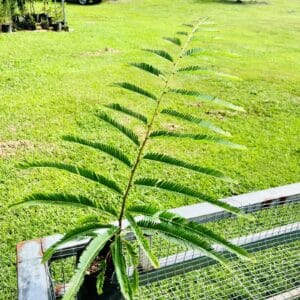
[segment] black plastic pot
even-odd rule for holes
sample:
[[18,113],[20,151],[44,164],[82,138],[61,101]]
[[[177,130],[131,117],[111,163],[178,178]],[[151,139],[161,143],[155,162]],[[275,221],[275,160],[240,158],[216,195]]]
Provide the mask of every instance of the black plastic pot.
[[57,22],[53,24],[53,30],[58,32],[62,30],[62,22]]
[[41,28],[45,30],[48,30],[49,28],[49,22],[45,20],[46,21],[42,21],[41,24]]
[[11,33],[12,31],[12,24],[2,24],[1,29],[2,27],[2,32],[5,33]]
[[53,26],[53,17],[48,16],[48,22],[50,27]]

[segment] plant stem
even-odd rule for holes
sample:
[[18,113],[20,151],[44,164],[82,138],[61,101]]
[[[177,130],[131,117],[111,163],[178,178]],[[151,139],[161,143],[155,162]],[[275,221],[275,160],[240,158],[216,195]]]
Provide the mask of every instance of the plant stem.
[[173,64],[172,72],[166,80],[162,91],[159,97],[151,119],[149,124],[148,124],[146,133],[142,143],[139,148],[133,167],[132,167],[130,175],[127,186],[122,199],[122,203],[121,210],[118,221],[119,223],[119,228],[121,232],[122,228],[122,222],[124,215],[125,211],[126,201],[132,188],[134,176],[140,163],[142,155],[150,135],[155,119],[158,113],[159,108],[164,96],[168,93],[169,88],[169,84],[176,72],[177,67],[183,57],[184,53],[192,38],[201,24],[207,20],[207,17],[206,19],[198,21],[189,35],[185,43],[181,49],[180,53],[177,59]]

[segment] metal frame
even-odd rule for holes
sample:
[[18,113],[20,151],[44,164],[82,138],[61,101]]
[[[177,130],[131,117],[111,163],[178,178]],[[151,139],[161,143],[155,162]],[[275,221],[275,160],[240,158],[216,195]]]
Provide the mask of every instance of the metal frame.
[[[18,294],[18,300],[51,300],[55,298],[51,281],[49,275],[48,265],[41,263],[42,256],[46,249],[61,237],[60,234],[35,240],[22,242],[17,245]],[[295,202],[300,200],[300,183],[296,183],[284,186],[222,199],[225,202],[242,209],[247,213],[257,211],[261,209],[290,202]],[[272,241],[274,245],[274,239],[280,243],[282,242],[284,235],[288,234],[293,237],[299,237],[300,223],[296,223],[280,227],[261,233],[255,239],[255,234],[237,239],[232,241],[245,247],[250,251],[255,251],[256,246],[261,243],[267,246],[267,241]],[[185,218],[202,223],[212,220],[221,219],[231,216],[231,214],[222,210],[223,209],[205,203],[181,207],[171,210]],[[184,261],[180,262],[177,257],[176,264],[172,264],[172,260],[169,256],[166,264],[165,258],[161,259],[162,268],[158,270],[146,272],[147,280],[149,283],[149,277],[156,281],[159,276],[159,272],[164,268],[164,279],[167,269],[165,268],[170,268],[170,272],[174,272],[177,267],[176,273],[177,275],[182,264],[193,264],[195,260],[205,259],[209,265],[214,262],[204,257],[199,253],[197,257],[193,254],[190,260],[187,260],[186,252]],[[53,260],[75,255],[87,245],[89,239],[67,243],[58,250],[53,257]],[[288,295],[300,295],[299,289],[296,289]],[[290,298],[276,298],[277,296],[268,300],[289,299],[296,299],[286,296]],[[141,274],[141,284],[143,281],[143,274]],[[217,248],[219,252],[225,249]],[[127,238],[131,239],[130,234]]]

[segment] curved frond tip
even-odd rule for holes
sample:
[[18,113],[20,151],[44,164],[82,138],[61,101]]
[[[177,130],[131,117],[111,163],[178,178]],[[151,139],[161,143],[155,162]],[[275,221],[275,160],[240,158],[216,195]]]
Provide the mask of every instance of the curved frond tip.
[[164,75],[162,71],[161,71],[157,68],[149,64],[145,63],[130,63],[130,65],[147,72],[158,77],[164,77]]
[[142,50],[148,52],[153,53],[171,62],[173,62],[174,61],[171,55],[167,52],[163,50],[156,50],[148,49],[144,49]]
[[165,190],[174,193],[183,194],[181,195],[189,196],[222,208],[225,210],[230,212],[234,214],[243,216],[244,215],[239,208],[230,205],[226,203],[208,196],[200,192],[194,190],[184,185],[170,181],[157,179],[153,178],[140,178],[135,181],[134,184],[140,186]]
[[116,159],[120,161],[129,167],[133,166],[132,165],[132,164],[127,156],[119,149],[113,146],[106,144],[95,142],[90,141],[79,137],[68,135],[64,136],[63,135],[63,140],[79,144],[83,146],[86,146],[105,153]]
[[226,181],[230,182],[234,182],[232,179],[224,175],[222,172],[209,168],[202,167],[194,164],[183,161],[165,154],[160,153],[156,153],[150,152],[152,153],[148,153],[142,158],[149,160],[165,163],[171,165],[178,167],[183,168],[194,171],[200,173],[204,175],[210,176]]
[[143,122],[143,123],[147,124],[147,117],[139,113],[125,107],[117,103],[112,103],[104,106],[106,107],[114,110],[125,114]]
[[115,83],[114,85],[130,91],[144,96],[156,101],[157,99],[157,97],[151,93],[145,90],[134,84],[126,82],[122,82],[118,83]]
[[245,146],[233,143],[227,140],[226,140],[216,137],[208,135],[200,134],[179,133],[170,131],[153,131],[150,135],[151,138],[158,137],[167,136],[165,137],[181,138],[185,138],[194,139],[194,140],[207,142],[214,143],[226,146],[232,148],[242,150],[248,149]]
[[231,103],[212,96],[203,94],[197,91],[194,91],[182,89],[171,89],[168,91],[175,93],[183,95],[195,97],[201,101],[208,102],[224,107],[234,110],[242,112],[246,112],[245,111],[242,107],[235,105]]
[[135,144],[138,146],[140,145],[139,139],[137,135],[130,129],[120,123],[116,121],[104,112],[98,112],[96,115],[97,117],[113,126],[114,127],[126,136]]
[[178,46],[182,46],[180,45],[182,44],[180,39],[176,37],[163,37],[163,39],[172,43]]
[[180,119],[183,120],[196,124],[201,127],[204,128],[208,129],[214,132],[221,134],[225,136],[231,136],[231,134],[230,133],[225,131],[208,121],[195,117],[191,115],[182,113],[171,109],[164,109],[160,112]]
[[98,174],[93,171],[86,169],[87,168],[78,167],[74,165],[54,162],[32,162],[34,163],[29,163],[21,165],[24,168],[51,168],[59,170],[67,171],[67,172],[75,174],[105,186],[110,189],[122,195],[122,191],[115,181],[109,179],[102,175]]

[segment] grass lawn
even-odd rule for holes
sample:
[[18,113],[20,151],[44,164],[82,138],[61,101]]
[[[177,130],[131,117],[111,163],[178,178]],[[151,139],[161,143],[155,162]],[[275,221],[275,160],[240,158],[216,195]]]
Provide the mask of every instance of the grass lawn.
[[[0,299],[16,299],[15,246],[16,242],[65,231],[70,228],[84,212],[79,210],[37,208],[20,211],[7,211],[7,207],[33,192],[43,191],[52,192],[64,191],[89,195],[101,200],[108,197],[115,201],[107,190],[73,176],[55,171],[29,171],[19,170],[16,165],[27,160],[54,160],[72,162],[89,167],[124,184],[128,175],[127,169],[106,156],[84,148],[61,141],[61,135],[72,134],[104,142],[115,141],[132,159],[131,144],[117,132],[96,118],[93,114],[107,102],[120,102],[145,113],[152,107],[148,101],[109,86],[113,82],[130,81],[156,92],[160,86],[155,78],[129,67],[126,63],[144,61],[152,63],[163,69],[167,63],[138,49],[142,48],[164,48],[173,53],[175,47],[161,40],[161,36],[171,36],[182,28],[181,23],[208,16],[216,23],[217,32],[203,31],[194,44],[205,49],[202,54],[189,59],[189,63],[202,65],[214,71],[183,76],[177,85],[216,96],[242,106],[246,109],[247,113],[236,113],[190,100],[185,112],[207,118],[231,133],[234,141],[248,146],[248,151],[240,151],[203,144],[169,139],[163,142],[151,143],[150,148],[183,158],[188,154],[189,161],[202,165],[220,169],[233,178],[240,180],[238,184],[229,184],[196,174],[187,177],[186,171],[158,165],[143,164],[139,174],[146,173],[148,177],[174,178],[210,195],[222,197],[300,181],[299,155],[300,115],[300,65],[299,34],[300,2],[289,0],[270,0],[268,5],[261,4],[237,5],[210,0],[124,0],[93,6],[81,7],[68,4],[68,16],[70,27],[75,30],[69,33],[37,32],[21,32],[8,35],[0,34],[0,271]],[[136,190],[130,199],[143,197],[146,201],[159,204],[162,209],[194,203],[195,200],[158,193]],[[185,123],[176,121],[172,118],[160,118],[156,125],[160,129],[178,128],[183,132],[187,127]],[[122,121],[141,133],[139,124],[122,116]],[[181,102],[175,98],[175,107]]]

